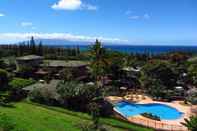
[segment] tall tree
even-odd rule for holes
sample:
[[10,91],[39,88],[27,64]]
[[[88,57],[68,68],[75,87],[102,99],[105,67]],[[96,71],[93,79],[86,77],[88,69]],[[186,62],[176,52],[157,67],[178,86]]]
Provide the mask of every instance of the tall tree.
[[76,51],[77,55],[80,55],[80,49],[78,45],[76,48]]
[[32,54],[36,54],[36,44],[33,36],[32,35],[30,42],[30,46],[31,52]]
[[92,118],[94,128],[93,126],[93,128],[96,130],[99,128],[99,121],[100,117],[99,119],[100,115],[99,106],[98,104],[93,102],[94,103],[90,103],[89,106],[90,113]]
[[93,59],[92,60],[91,67],[93,75],[93,76],[95,79],[98,87],[102,86],[102,82],[103,84],[102,80],[105,73],[105,70],[108,64],[108,62],[106,58],[106,55],[105,48],[103,48],[101,42],[100,43],[97,39],[96,41],[92,48],[91,49],[91,54]]
[[41,56],[43,56],[43,46],[42,41],[40,41],[38,46],[38,50],[37,54]]
[[63,80],[65,84],[67,81],[72,81],[74,76],[73,75],[73,70],[71,69],[67,69],[67,68],[63,70],[60,74],[61,74],[61,77]]

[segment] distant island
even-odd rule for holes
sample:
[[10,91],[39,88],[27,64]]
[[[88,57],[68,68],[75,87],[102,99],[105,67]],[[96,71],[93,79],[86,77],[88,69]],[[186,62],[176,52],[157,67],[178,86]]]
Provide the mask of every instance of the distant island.
[[[193,45],[172,45],[168,45],[160,44],[162,45],[156,44],[149,45],[137,44],[133,44],[111,43],[104,42],[103,45],[107,49],[121,52],[126,53],[134,53],[147,54],[145,53],[156,54],[167,53],[176,51],[191,52],[197,52],[197,46]],[[89,47],[93,45],[95,43],[93,42],[74,41],[63,40],[57,39],[35,39],[36,44],[37,43],[42,42],[43,45],[53,47],[69,48],[73,48],[78,47],[81,51],[85,51],[89,49]],[[14,43],[10,43],[11,45],[15,44],[18,45],[26,43],[27,45],[28,41],[23,41],[21,42]],[[0,45],[4,45],[6,44],[2,44]]]

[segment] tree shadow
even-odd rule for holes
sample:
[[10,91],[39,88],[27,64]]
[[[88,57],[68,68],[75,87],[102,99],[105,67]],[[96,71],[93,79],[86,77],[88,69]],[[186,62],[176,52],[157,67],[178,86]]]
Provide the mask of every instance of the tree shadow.
[[3,103],[5,104],[0,104],[0,107],[11,108],[17,108],[13,105],[15,104],[7,103]]

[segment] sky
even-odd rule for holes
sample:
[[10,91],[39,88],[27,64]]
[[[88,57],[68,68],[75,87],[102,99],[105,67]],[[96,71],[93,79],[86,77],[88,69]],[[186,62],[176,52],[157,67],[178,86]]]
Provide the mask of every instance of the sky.
[[179,45],[197,45],[197,0],[0,0],[0,43],[6,43],[20,41],[28,39],[32,36],[43,39],[63,39],[71,41],[83,41],[92,42],[97,38],[102,41],[117,44],[135,44],[152,45],[156,44]]

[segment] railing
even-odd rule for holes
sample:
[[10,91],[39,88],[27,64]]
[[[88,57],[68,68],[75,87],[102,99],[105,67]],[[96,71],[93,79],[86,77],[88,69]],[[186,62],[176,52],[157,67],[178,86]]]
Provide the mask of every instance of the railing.
[[191,110],[192,115],[197,115],[197,106],[193,106],[192,105]]
[[116,116],[123,119],[124,120],[126,120],[132,123],[146,127],[151,128],[153,128],[157,130],[170,131],[187,131],[189,130],[185,127],[181,125],[170,124],[160,121],[153,120],[146,118],[135,117],[131,117],[127,118],[123,116],[123,115],[116,110],[115,111]]
[[147,127],[152,128],[159,130],[175,131],[187,131],[187,128],[183,127],[185,126],[177,125],[169,124],[159,121],[151,120],[140,118],[135,117],[131,117],[127,119],[130,121],[128,122],[130,122],[140,125]]

